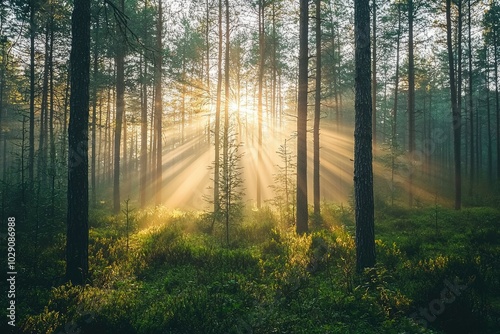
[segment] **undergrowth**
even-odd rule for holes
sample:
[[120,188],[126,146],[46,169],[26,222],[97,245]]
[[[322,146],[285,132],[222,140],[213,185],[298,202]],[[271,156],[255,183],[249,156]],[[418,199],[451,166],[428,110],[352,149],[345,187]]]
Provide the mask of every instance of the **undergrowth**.
[[[325,204],[322,213],[321,226],[315,226],[310,234],[298,237],[294,232],[294,227],[280,224],[279,219],[270,209],[246,212],[244,221],[233,228],[232,242],[228,245],[223,241],[221,225],[210,234],[205,230],[208,223],[204,214],[154,209],[135,211],[127,250],[123,216],[92,215],[89,252],[92,283],[82,288],[64,284],[56,284],[50,289],[35,289],[19,298],[24,315],[20,323],[20,330],[25,333],[189,333],[417,333],[434,332],[457,333],[489,333],[500,327],[500,236],[498,230],[500,215],[498,209],[474,208],[457,212],[437,207],[415,210],[388,208],[377,217],[376,228],[377,265],[360,275],[355,274],[355,249],[351,208]],[[30,306],[29,299],[38,294],[41,301],[38,305]],[[450,296],[450,284],[462,287]],[[53,265],[53,270],[60,276],[61,265]]]

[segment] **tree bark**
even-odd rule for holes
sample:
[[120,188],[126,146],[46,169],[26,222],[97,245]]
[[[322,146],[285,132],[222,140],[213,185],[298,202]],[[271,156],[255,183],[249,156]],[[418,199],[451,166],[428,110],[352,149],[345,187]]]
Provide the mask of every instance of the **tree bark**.
[[97,13],[95,18],[96,22],[95,37],[95,43],[93,53],[93,73],[92,96],[92,135],[91,158],[91,201],[92,205],[96,206],[96,135],[97,131],[96,127],[97,119],[97,89],[98,81],[97,83],[98,67],[98,57],[99,35],[99,13]]
[[300,0],[300,16],[299,39],[299,66],[298,89],[297,135],[297,168],[296,221],[296,232],[300,234],[308,233],[308,209],[307,186],[307,105],[308,83],[308,14],[309,16],[308,0]]
[[[146,205],[147,188],[148,154],[147,144],[148,128],[148,119],[147,115],[148,99],[146,79],[147,73],[147,68],[148,64],[145,56],[141,56],[141,63],[143,70],[141,67],[141,72],[142,79],[141,88],[141,138],[140,161],[140,204],[143,209]],[[143,28],[145,33],[144,35],[147,39],[147,23],[145,17],[143,23],[144,24]]]
[[494,34],[494,64],[495,86],[496,112],[496,122],[497,144],[497,180],[500,180],[500,122],[500,104],[499,81],[499,75],[498,70],[499,62],[498,45],[500,41],[499,38],[497,29],[495,29]]
[[468,40],[469,44],[468,55],[468,69],[469,79],[468,77],[469,85],[469,107],[470,129],[470,164],[469,197],[473,195],[474,182],[475,172],[475,167],[474,132],[474,124],[473,101],[473,92],[472,53],[472,37],[471,30],[472,26],[471,19],[471,0],[468,0]]
[[377,134],[376,130],[377,126],[377,113],[376,115],[377,110],[376,106],[377,92],[377,42],[376,30],[377,24],[376,25],[377,19],[376,20],[377,7],[376,0],[372,0],[372,9],[373,13],[372,18],[372,31],[373,37],[372,42],[373,40],[372,53],[373,53],[372,60],[372,120],[372,124],[373,144],[376,148],[377,138]]
[[223,50],[222,45],[222,0],[219,0],[218,6],[219,8],[218,17],[218,33],[219,38],[218,45],[218,51],[217,70],[218,74],[217,81],[216,104],[216,108],[214,136],[215,136],[214,142],[215,148],[214,171],[214,213],[218,213],[220,208],[219,191],[219,181],[220,163],[219,159],[220,155],[220,118],[221,104],[222,82],[222,54]]
[[372,141],[372,106],[370,80],[370,12],[369,0],[355,0],[355,118],[354,171],[355,211],[356,233],[356,272],[361,272],[366,268],[374,266],[375,262],[374,210],[373,193]]
[[229,1],[225,0],[225,16],[226,20],[225,43],[225,53],[224,76],[224,86],[225,90],[224,95],[225,99],[224,108],[224,122],[223,155],[224,183],[225,188],[224,193],[226,197],[225,202],[225,214],[226,236],[226,242],[229,246],[229,223],[230,201],[230,183],[231,181],[229,177],[229,158],[228,154],[229,144],[229,103],[230,95],[229,78],[230,32]]
[[162,59],[163,61],[162,53],[163,49],[162,44],[163,15],[162,6],[162,1],[159,1],[158,10],[158,15],[156,31],[157,34],[156,39],[156,58],[154,67],[155,69],[155,115],[157,144],[156,157],[156,204],[160,205],[162,201],[162,127],[163,106],[162,95]]
[[30,188],[34,181],[34,161],[35,139],[35,127],[34,129],[35,121],[35,38],[36,34],[35,13],[35,5],[33,0],[30,0],[30,15],[29,20],[30,26],[29,30],[30,34],[30,99],[29,106],[30,110],[29,115],[29,144],[28,167],[28,177]]
[[315,0],[316,10],[316,72],[315,105],[313,135],[313,166],[313,191],[314,213],[318,220],[320,213],[320,146],[319,142],[320,136],[321,98],[321,81],[322,75],[321,68],[322,64],[321,45],[321,0]]
[[457,87],[455,81],[455,72],[453,51],[452,38],[451,9],[451,0],[446,0],[447,47],[448,53],[449,76],[451,96],[451,100],[453,120],[453,131],[454,139],[453,143],[454,149],[455,184],[455,209],[459,210],[461,207],[461,151],[460,145],[461,139],[461,116],[458,108],[457,91]]
[[259,0],[259,59],[258,82],[258,142],[257,173],[257,208],[260,208],[261,206],[262,189],[260,177],[261,170],[262,150],[262,139],[263,105],[262,98],[263,100],[263,86],[264,64],[264,42],[265,44],[264,35],[264,27],[265,29],[264,20],[264,0]]
[[413,0],[408,0],[408,12],[409,34],[408,48],[409,52],[408,79],[408,121],[409,123],[408,134],[409,160],[410,168],[409,177],[409,206],[413,207],[413,184],[414,170],[413,165],[414,161],[415,141],[415,84],[414,55],[413,23],[414,17]]
[[68,190],[67,233],[66,250],[66,279],[76,285],[83,285],[87,282],[88,276],[88,161],[89,82],[90,62],[90,0],[75,0],[72,18],[72,37],[70,61],[71,67],[71,84],[69,133]]
[[394,176],[396,167],[395,162],[396,155],[396,151],[398,147],[397,138],[397,113],[398,107],[399,85],[399,71],[400,51],[401,29],[401,4],[398,3],[398,26],[396,46],[396,64],[395,81],[394,96],[394,100],[391,130],[391,195],[391,205],[394,205],[395,186],[394,181]]
[[[124,36],[120,36],[120,41],[117,46],[115,61],[116,63],[116,109],[115,126],[114,149],[114,194],[113,196],[114,210],[115,215],[120,213],[120,168],[121,146],[121,134],[123,125],[122,125],[125,106],[124,95],[125,89],[124,66],[125,51],[124,46],[125,40]],[[124,11],[124,0],[120,0],[120,8],[123,13]]]

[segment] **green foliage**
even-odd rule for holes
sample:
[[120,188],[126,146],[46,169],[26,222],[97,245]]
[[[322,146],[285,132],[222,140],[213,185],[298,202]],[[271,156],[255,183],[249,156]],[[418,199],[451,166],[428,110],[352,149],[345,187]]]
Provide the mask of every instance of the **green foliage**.
[[[126,257],[124,236],[120,228],[121,216],[98,216],[90,235],[90,248],[93,285],[84,287],[62,285],[49,291],[41,289],[31,295],[42,301],[39,309],[26,309],[21,328],[25,332],[59,333],[78,329],[83,333],[107,332],[136,333],[382,333],[456,333],[464,330],[489,332],[498,326],[500,286],[498,282],[500,250],[497,226],[500,214],[496,209],[479,208],[467,209],[460,212],[437,208],[438,230],[436,232],[436,208],[407,210],[389,206],[377,224],[377,265],[360,275],[355,275],[355,248],[352,233],[352,211],[341,206],[327,205],[322,209],[325,228],[300,237],[279,223],[278,215],[267,209],[247,212],[237,230],[238,236],[230,248],[218,237],[203,232],[203,215],[166,210],[161,208],[138,211],[136,217],[139,226],[151,226],[137,229],[131,237],[130,257]],[[413,311],[428,307],[447,285],[448,281],[466,286],[435,320],[427,323],[427,330],[409,318]],[[26,304],[28,300],[20,299],[20,304]]]
[[287,139],[285,139],[284,144],[280,146],[277,152],[283,165],[277,165],[278,171],[273,177],[274,184],[269,187],[274,190],[275,196],[269,201],[278,211],[280,219],[280,223],[286,226],[294,225],[295,219],[296,184],[296,172],[295,155],[293,155],[290,148],[287,143]]

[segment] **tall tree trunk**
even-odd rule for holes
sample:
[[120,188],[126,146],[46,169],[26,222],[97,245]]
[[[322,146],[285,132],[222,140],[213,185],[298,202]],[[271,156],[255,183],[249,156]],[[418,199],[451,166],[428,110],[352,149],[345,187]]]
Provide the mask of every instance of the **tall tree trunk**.
[[[463,52],[462,48],[463,32],[463,13],[462,6],[464,0],[457,0],[458,14],[457,37],[457,88],[456,86],[457,94],[457,108],[461,118],[462,108],[462,93],[463,75],[462,62]],[[465,150],[464,155],[465,159],[465,173],[467,173],[467,151],[468,147],[465,144]],[[463,142],[467,143],[467,131],[464,131],[465,137]],[[465,130],[467,130],[467,120],[465,120]],[[462,127],[462,124],[459,126]],[[461,133],[462,136],[462,130]]]
[[394,177],[396,167],[395,160],[398,146],[397,141],[397,114],[398,106],[399,84],[399,73],[400,51],[401,29],[401,4],[398,3],[398,26],[396,46],[396,68],[395,79],[394,100],[392,120],[391,128],[391,205],[394,205],[395,188]]
[[62,161],[66,161],[67,155],[66,157],[67,149],[67,144],[68,114],[70,95],[71,66],[68,61],[68,71],[66,79],[64,98],[62,128],[62,138],[61,153]]
[[372,52],[373,53],[372,60],[372,95],[372,124],[373,144],[376,149],[377,141],[377,130],[376,132],[377,124],[377,113],[376,115],[377,110],[376,106],[377,94],[377,40],[376,32],[377,22],[376,16],[377,10],[377,5],[376,0],[372,0],[372,32],[373,36],[372,41],[373,41]]
[[461,207],[461,149],[460,145],[461,139],[461,116],[458,108],[457,91],[457,87],[455,81],[455,72],[453,51],[452,38],[451,9],[451,0],[446,0],[447,42],[448,55],[449,75],[453,121],[453,131],[454,139],[453,143],[454,149],[455,184],[455,209],[459,210]]
[[51,183],[51,217],[54,217],[55,195],[56,165],[56,152],[54,132],[54,66],[53,62],[54,46],[54,7],[51,3],[50,10],[50,17],[49,21],[50,31],[49,56],[49,97],[50,95],[49,104],[49,134],[50,156],[49,174]]
[[314,213],[317,219],[319,218],[320,212],[320,148],[319,139],[320,135],[319,132],[321,112],[321,79],[322,75],[321,68],[322,64],[321,45],[321,0],[315,0],[316,10],[316,73],[315,104],[313,135],[313,150],[314,154],[313,169],[313,189]]
[[230,206],[230,188],[229,167],[229,158],[228,154],[229,144],[229,101],[230,95],[229,78],[230,34],[229,1],[225,0],[226,21],[225,42],[225,54],[224,77],[224,86],[225,90],[224,95],[225,100],[224,107],[224,132],[223,155],[224,183],[225,188],[224,193],[226,197],[225,202],[225,214],[226,236],[226,242],[229,246],[229,218]]
[[485,59],[487,64],[485,70],[486,80],[485,84],[486,96],[487,129],[488,147],[487,153],[488,169],[488,182],[493,182],[492,161],[492,140],[491,117],[490,89],[489,87],[490,85],[490,81],[488,61],[488,48],[489,47],[485,46],[485,55],[486,53]]
[[308,0],[300,0],[299,54],[298,99],[297,126],[297,171],[296,220],[296,233],[303,234],[308,232],[308,209],[307,186],[307,105],[308,83],[308,14],[309,16]]
[[146,57],[141,56],[142,64],[145,69],[141,71],[142,73],[141,94],[141,136],[140,169],[140,203],[143,208],[146,206],[147,187],[147,176],[148,160],[147,139],[148,134],[147,103],[147,86],[146,82],[147,70],[147,64]]
[[157,34],[156,39],[156,47],[155,76],[155,117],[157,136],[156,165],[156,204],[160,205],[162,201],[162,147],[162,120],[163,112],[162,89],[162,66],[163,60],[162,53],[163,51],[162,40],[163,18],[162,1],[159,1],[158,8],[158,17],[156,31]]
[[218,51],[217,70],[218,74],[217,81],[216,104],[216,108],[214,136],[215,136],[214,143],[215,147],[214,170],[214,214],[218,213],[220,208],[219,191],[219,186],[220,160],[219,162],[220,154],[220,118],[221,104],[222,82],[222,54],[223,50],[222,45],[222,0],[219,0],[218,5],[218,34],[219,38],[218,45]]
[[355,0],[355,115],[354,174],[355,208],[356,236],[356,272],[362,272],[365,268],[375,266],[375,261],[374,206],[373,195],[372,139],[372,106],[370,80],[370,11],[369,0]]
[[470,129],[470,165],[469,196],[473,196],[474,181],[475,171],[475,167],[474,132],[474,125],[473,102],[473,89],[472,56],[472,37],[471,30],[472,26],[471,17],[471,0],[468,0],[468,39],[469,45],[468,54],[469,94],[469,107]]
[[[140,185],[141,191],[140,199],[142,208],[146,207],[147,197],[148,173],[148,86],[146,81],[148,73],[148,59],[145,51],[141,58],[143,62],[141,63],[144,69],[141,72],[142,81],[141,88],[141,165]],[[142,30],[146,41],[149,41],[147,15],[146,9],[144,13]],[[148,0],[144,0],[144,9],[149,8]]]
[[29,115],[29,144],[28,167],[28,177],[30,188],[33,184],[34,180],[34,161],[35,139],[35,127],[34,129],[35,121],[35,38],[36,34],[35,13],[35,7],[34,0],[30,0],[30,19],[29,17],[30,24],[29,33],[30,31],[30,99],[29,106],[30,110]]
[[47,150],[46,137],[48,133],[47,129],[48,117],[48,103],[49,81],[49,56],[50,32],[49,23],[47,22],[45,26],[45,37],[44,68],[43,72],[41,104],[39,135],[38,159],[37,178],[40,184],[39,189],[46,184],[46,160]]
[[[6,55],[6,46],[5,42],[0,44],[1,50],[0,77],[0,136],[2,148],[2,179],[5,183],[7,179],[7,138],[5,133],[3,129],[4,124],[3,115],[6,112],[4,108],[4,97],[6,81],[5,79],[6,75],[6,68],[7,64]],[[2,209],[0,214],[5,218],[6,200],[7,196],[6,189],[2,189]],[[4,28],[5,14],[5,10],[2,5],[2,7],[0,10],[0,31],[3,32]]]
[[91,158],[91,190],[92,188],[91,197],[91,204],[95,206],[96,204],[96,136],[97,128],[96,130],[97,116],[97,90],[98,82],[97,78],[98,72],[98,57],[99,35],[99,12],[95,16],[96,23],[95,36],[95,41],[93,53],[93,73],[92,96],[92,135]]
[[408,133],[408,141],[410,165],[409,182],[409,206],[413,207],[413,184],[414,170],[413,166],[414,162],[415,140],[415,81],[414,58],[414,50],[413,27],[414,13],[413,4],[413,0],[408,0],[408,12],[409,34],[408,49],[409,53],[408,78],[408,120],[409,124]]
[[500,36],[497,35],[498,31],[496,29],[494,32],[494,64],[495,86],[496,112],[496,123],[497,145],[497,180],[500,180],[500,122],[500,110],[499,75],[498,70],[499,62],[498,45],[500,41]]
[[265,32],[264,15],[264,0],[259,0],[259,58],[258,81],[258,142],[257,173],[257,208],[260,208],[261,206],[262,189],[260,175],[261,171],[262,149],[263,104],[262,100],[263,98],[263,86],[264,64],[264,46],[265,41],[264,36]]
[[[125,48],[125,40],[124,36],[120,36],[117,46],[115,61],[116,65],[116,109],[115,126],[114,149],[114,194],[113,196],[114,210],[115,215],[120,213],[120,168],[121,146],[121,135],[123,124],[122,126],[125,104],[124,97],[125,87],[124,68]],[[120,0],[120,10],[124,13],[124,0]],[[118,28],[117,29],[117,33],[121,34],[125,32]]]
[[274,118],[274,125],[277,126],[278,115],[277,108],[277,95],[276,97],[277,91],[277,42],[276,33],[277,35],[276,28],[276,5],[274,0],[272,3],[272,44],[272,54],[271,52],[272,57],[271,61],[272,61],[272,83],[271,106],[271,112]]
[[72,36],[70,61],[71,65],[71,84],[69,133],[68,189],[67,234],[66,251],[66,279],[76,285],[84,285],[88,278],[88,178],[88,147],[89,89],[90,54],[90,0],[75,0],[72,18]]

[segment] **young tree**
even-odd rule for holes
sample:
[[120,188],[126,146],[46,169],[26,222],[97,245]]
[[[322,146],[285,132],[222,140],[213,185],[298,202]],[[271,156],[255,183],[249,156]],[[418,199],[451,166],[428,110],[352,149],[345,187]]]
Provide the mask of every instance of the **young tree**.
[[356,268],[359,272],[368,267],[373,267],[375,263],[374,207],[373,196],[372,138],[372,109],[370,91],[370,11],[369,0],[355,0],[355,121],[354,174],[355,206],[356,238]]
[[307,186],[307,105],[308,83],[308,17],[309,13],[308,6],[308,0],[300,0],[300,7],[299,60],[298,94],[297,143],[297,183],[296,218],[297,216],[296,231],[299,234],[307,233],[308,229],[308,209]]
[[77,285],[82,285],[87,282],[88,274],[88,239],[89,235],[88,224],[88,144],[90,53],[90,0],[75,0],[72,18],[72,36],[70,62],[72,76],[71,77],[70,116],[68,135],[69,135],[68,189],[67,235],[66,248],[66,279]]

